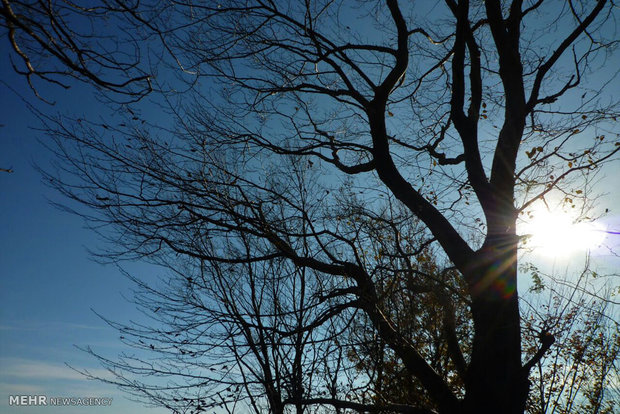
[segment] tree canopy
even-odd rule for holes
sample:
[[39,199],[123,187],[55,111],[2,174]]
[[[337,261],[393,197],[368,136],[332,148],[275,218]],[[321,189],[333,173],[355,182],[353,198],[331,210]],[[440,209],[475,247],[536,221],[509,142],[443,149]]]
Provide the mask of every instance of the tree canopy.
[[[548,352],[557,352],[556,362],[574,356],[553,350],[554,337],[566,334],[581,316],[586,327],[573,340],[584,349],[576,363],[600,355],[601,382],[587,396],[594,412],[602,412],[609,373],[618,350],[617,325],[601,323],[602,305],[596,301],[588,314],[569,313],[572,304],[553,302],[557,313],[525,310],[517,286],[519,244],[524,240],[517,232],[518,219],[552,198],[587,215],[590,177],[605,164],[618,161],[617,98],[606,91],[619,80],[608,64],[616,56],[618,7],[613,1],[446,1],[442,2],[290,1],[105,1],[88,7],[64,2],[2,1],[2,27],[13,49],[12,60],[38,93],[38,80],[69,86],[71,77],[94,85],[115,111],[107,120],[42,114],[60,160],[57,170],[46,173],[52,187],[90,208],[85,215],[111,243],[103,255],[114,260],[144,259],[167,266],[171,274],[158,282],[136,277],[141,290],[135,300],[157,321],[151,325],[115,325],[127,343],[159,355],[158,359],[101,359],[119,372],[118,384],[176,412],[202,411],[220,405],[231,411],[312,412],[505,413],[546,412],[557,392],[550,383],[574,384],[543,361]],[[150,376],[155,382],[136,381],[130,374]]]

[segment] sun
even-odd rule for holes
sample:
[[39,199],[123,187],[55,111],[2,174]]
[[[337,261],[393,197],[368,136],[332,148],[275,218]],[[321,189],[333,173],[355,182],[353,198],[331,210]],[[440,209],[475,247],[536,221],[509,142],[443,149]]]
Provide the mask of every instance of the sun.
[[535,252],[548,257],[567,257],[575,253],[589,251],[601,245],[605,236],[605,232],[601,225],[587,221],[578,221],[574,216],[562,210],[550,211],[544,207],[536,209],[528,214],[528,218],[523,220],[520,230],[520,235],[525,236],[524,245]]

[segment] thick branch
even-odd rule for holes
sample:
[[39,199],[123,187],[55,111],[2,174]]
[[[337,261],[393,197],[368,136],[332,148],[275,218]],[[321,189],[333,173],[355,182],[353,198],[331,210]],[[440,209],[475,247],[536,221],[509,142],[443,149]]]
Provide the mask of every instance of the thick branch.
[[[480,58],[480,52],[471,29],[468,16],[469,8],[469,1],[462,1],[458,5],[452,0],[446,0],[457,20],[456,33],[452,63],[452,92],[450,105],[451,111],[451,117],[463,143],[465,163],[469,180],[484,210],[489,209],[489,185],[483,165],[478,144],[478,119],[481,105],[482,89]],[[464,111],[465,99],[465,59],[466,45],[468,50],[471,64],[470,73],[470,91],[471,101],[467,116]]]
[[373,143],[373,154],[377,172],[380,178],[399,200],[403,203],[427,225],[435,237],[445,250],[449,257],[458,268],[464,269],[472,250],[445,217],[429,202],[407,182],[398,170],[390,154],[389,143],[385,122],[385,109],[388,96],[397,82],[405,74],[409,54],[407,41],[408,37],[407,26],[395,0],[387,1],[398,31],[398,45],[396,63],[384,81],[378,89],[374,99],[369,103],[367,111]]

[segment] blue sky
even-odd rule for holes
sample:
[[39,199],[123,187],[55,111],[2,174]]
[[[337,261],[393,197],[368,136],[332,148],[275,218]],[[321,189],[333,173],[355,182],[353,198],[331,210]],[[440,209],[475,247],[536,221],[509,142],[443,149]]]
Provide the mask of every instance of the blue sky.
[[[0,411],[9,414],[84,412],[82,407],[33,407],[8,407],[8,394],[41,394],[51,396],[113,397],[112,407],[88,408],[90,414],[115,412],[150,413],[167,412],[162,409],[145,408],[142,404],[131,401],[112,386],[87,380],[64,364],[87,369],[94,373],[106,374],[93,358],[76,349],[74,345],[89,345],[111,357],[126,349],[118,339],[118,334],[95,315],[91,308],[114,320],[126,321],[137,316],[135,309],[123,296],[130,296],[130,284],[115,266],[98,264],[89,258],[86,247],[93,248],[100,244],[95,234],[85,228],[82,218],[55,209],[48,201],[60,201],[59,196],[43,185],[34,164],[44,165],[50,161],[50,155],[37,140],[42,134],[30,128],[37,123],[19,96],[4,84],[0,84],[0,105],[3,109],[0,122],[0,168],[12,167],[14,173],[0,175]],[[19,93],[35,102],[23,79],[16,76],[4,62],[1,69],[2,79]],[[613,192],[600,202],[600,208],[619,206],[617,192]],[[158,271],[145,265],[134,264],[130,269],[138,274]],[[620,173],[615,165],[607,172],[610,176],[602,182],[611,186],[614,175]],[[599,263],[611,268],[618,265],[618,260],[607,258]],[[549,266],[563,268],[564,264],[546,260]],[[67,96],[76,96],[72,90]]]
[[[114,320],[126,321],[135,316],[136,310],[123,296],[130,296],[130,284],[115,266],[98,264],[89,258],[86,247],[93,248],[99,244],[96,235],[86,229],[81,218],[58,210],[50,204],[50,200],[60,201],[58,195],[43,185],[34,164],[45,166],[50,160],[50,153],[37,141],[41,133],[32,129],[36,122],[19,95],[38,105],[24,79],[14,74],[7,59],[0,59],[0,125],[0,168],[13,168],[13,173],[0,173],[0,413],[38,413],[55,414],[87,411],[82,407],[8,407],[8,396],[14,394],[38,394],[63,397],[113,397],[112,407],[88,408],[89,413],[121,412],[144,413],[167,412],[161,409],[145,409],[142,404],[130,401],[115,387],[86,379],[65,365],[88,369],[95,373],[104,373],[93,358],[76,349],[74,345],[89,346],[109,356],[116,356],[123,348],[117,333],[96,316],[92,309]],[[72,104],[84,105],[89,100],[83,90],[73,88],[60,100],[54,110]],[[154,271],[145,265],[135,265],[130,269],[137,274]],[[0,42],[0,56],[8,56],[8,42]]]
[[[28,88],[24,79],[15,75],[7,59],[0,59],[0,125],[0,168],[13,168],[13,173],[0,173],[0,412],[10,414],[44,413],[48,414],[84,412],[83,408],[62,407],[22,408],[8,406],[8,396],[15,394],[41,394],[50,396],[113,397],[112,407],[88,408],[89,413],[131,412],[136,414],[166,412],[162,409],[144,408],[142,404],[130,401],[113,386],[87,380],[65,364],[105,375],[96,360],[74,347],[88,345],[111,357],[126,349],[118,339],[118,334],[95,315],[94,310],[113,320],[126,321],[139,316],[133,305],[122,296],[131,296],[130,284],[115,266],[97,264],[89,258],[86,247],[95,248],[100,243],[95,234],[84,227],[84,221],[79,217],[62,212],[52,206],[49,201],[62,201],[58,195],[43,185],[34,164],[45,166],[50,160],[50,154],[37,140],[44,137],[32,127],[37,123],[20,96],[41,106]],[[598,209],[611,208],[612,214],[607,218],[609,227],[617,231],[620,226],[620,199],[613,187],[620,175],[620,165],[614,164],[606,170],[607,177],[600,184],[611,193],[600,200]],[[96,110],[95,102],[84,89],[78,87],[54,96],[58,101],[56,108],[77,108],[88,111]],[[598,265],[612,270],[620,266],[620,259],[606,256],[598,258]],[[129,267],[133,274],[146,274],[159,271],[146,265],[134,264]],[[7,43],[0,41],[0,56],[8,56]],[[549,266],[565,266],[548,260]],[[617,240],[608,240],[616,246],[620,244]]]

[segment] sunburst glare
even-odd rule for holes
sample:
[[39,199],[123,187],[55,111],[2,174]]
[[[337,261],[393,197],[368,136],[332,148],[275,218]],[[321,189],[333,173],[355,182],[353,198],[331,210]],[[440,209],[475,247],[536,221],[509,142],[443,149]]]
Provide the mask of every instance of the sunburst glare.
[[567,257],[574,253],[592,250],[600,246],[605,237],[605,229],[599,224],[588,221],[577,221],[575,217],[563,210],[551,211],[544,208],[537,208],[520,224],[520,234],[527,237],[524,240],[524,246],[542,255],[550,257]]

